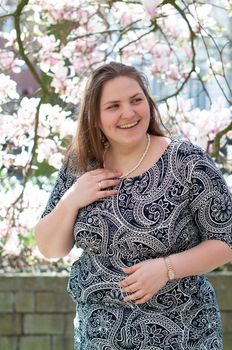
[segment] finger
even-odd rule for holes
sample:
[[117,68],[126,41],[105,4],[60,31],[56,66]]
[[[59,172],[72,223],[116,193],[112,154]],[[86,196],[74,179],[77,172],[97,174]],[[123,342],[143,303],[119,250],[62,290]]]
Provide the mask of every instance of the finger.
[[121,287],[121,291],[124,293],[126,292],[128,293],[132,293],[139,290],[140,289],[138,284],[137,283],[133,283],[135,284],[132,284],[129,286],[122,288]]
[[112,189],[114,190],[101,190],[100,192],[100,189],[97,193],[97,199],[101,199],[103,198],[117,195],[118,191],[117,189]]
[[122,172],[116,169],[104,168],[102,169],[106,172],[110,172],[116,174],[114,173],[119,174],[120,177],[122,174]]
[[132,294],[128,295],[125,298],[124,296],[124,301],[130,301],[143,300],[145,294],[144,291],[140,290]]
[[114,186],[120,183],[120,179],[115,179],[111,180],[103,180],[97,183],[100,184],[101,189],[103,189]]
[[142,265],[139,263],[132,266],[128,267],[122,269],[124,273],[129,274],[131,274],[138,270],[138,268]]
[[127,287],[136,283],[137,280],[136,280],[135,276],[130,276],[128,277],[127,277],[123,280],[119,282],[120,287],[123,288]]
[[93,174],[96,180],[97,181],[101,181],[111,179],[117,178],[117,179],[121,176],[121,172],[117,171],[108,170],[104,169],[103,168],[101,172],[92,173],[92,176]]
[[90,174],[93,176],[97,176],[101,174],[103,174],[105,169],[103,168],[99,168],[97,169],[96,169],[89,171],[89,175]]
[[97,168],[97,169],[92,170],[88,172],[87,173],[92,176],[96,177],[97,176],[104,176],[108,174],[111,174],[111,177],[119,177],[123,174],[119,171],[110,169],[101,168]]
[[136,304],[143,304],[150,300],[152,298],[148,295],[146,295],[141,298],[136,300],[135,303]]

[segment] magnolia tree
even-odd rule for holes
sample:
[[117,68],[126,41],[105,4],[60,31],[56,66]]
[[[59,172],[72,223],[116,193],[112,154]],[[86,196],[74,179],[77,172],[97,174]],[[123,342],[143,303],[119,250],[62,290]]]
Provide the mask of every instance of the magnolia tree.
[[[14,257],[14,261],[22,267],[33,265],[42,258],[36,248],[33,230],[46,203],[52,183],[62,160],[62,155],[75,130],[80,98],[87,77],[92,70],[103,63],[114,60],[133,65],[146,73],[151,84],[152,92],[159,106],[164,123],[173,134],[186,138],[206,149],[218,163],[226,177],[231,171],[231,135],[232,131],[231,106],[231,34],[229,30],[231,23],[232,5],[230,0],[212,1],[208,3],[193,1],[157,1],[153,0],[141,1],[98,1],[66,0],[58,2],[54,5],[54,0],[18,0],[14,6],[7,1],[1,1],[0,32],[1,45],[0,54],[0,147],[1,163],[0,172],[1,182],[0,215],[0,250],[2,263],[8,257]],[[25,95],[12,77],[26,68],[35,81],[37,88],[33,94]],[[68,259],[74,259],[79,252],[75,252]]]

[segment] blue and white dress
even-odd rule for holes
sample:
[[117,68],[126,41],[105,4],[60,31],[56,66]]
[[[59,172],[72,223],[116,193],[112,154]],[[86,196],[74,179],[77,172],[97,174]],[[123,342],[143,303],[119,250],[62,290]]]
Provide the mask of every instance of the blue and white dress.
[[[149,259],[153,259],[184,251],[193,247],[205,240],[222,240],[232,247],[232,210],[231,197],[223,177],[209,156],[200,148],[187,141],[172,139],[167,149],[157,162],[140,176],[122,179],[118,187],[119,191],[116,196],[97,201],[81,209],[76,219],[73,232],[77,246],[83,249],[81,257],[73,264],[68,285],[68,291],[76,303],[75,334],[75,350],[222,350],[222,335],[220,315],[213,288],[205,275],[187,277],[169,282],[145,304],[137,305],[133,302],[124,302],[118,283],[126,277],[121,268]],[[62,165],[43,216],[47,215],[55,206],[63,194],[77,179]]]

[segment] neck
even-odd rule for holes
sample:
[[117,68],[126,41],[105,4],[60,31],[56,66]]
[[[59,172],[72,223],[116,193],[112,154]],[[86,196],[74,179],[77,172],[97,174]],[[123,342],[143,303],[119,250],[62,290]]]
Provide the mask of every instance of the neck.
[[117,148],[109,146],[105,151],[103,159],[105,168],[116,169],[122,172],[124,174],[120,177],[125,177],[130,174],[137,170],[147,154],[150,144],[150,135],[147,135],[143,142],[139,143],[138,147],[133,146],[129,147],[121,147]]

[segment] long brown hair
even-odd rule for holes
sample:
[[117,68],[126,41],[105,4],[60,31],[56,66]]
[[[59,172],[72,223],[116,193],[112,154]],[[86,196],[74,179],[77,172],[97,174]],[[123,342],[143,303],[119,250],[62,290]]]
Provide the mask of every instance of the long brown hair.
[[88,80],[81,103],[80,113],[78,121],[77,131],[70,146],[67,151],[64,163],[67,167],[77,168],[80,173],[87,171],[90,163],[95,163],[99,166],[103,166],[103,157],[104,147],[106,139],[99,127],[100,100],[103,86],[105,82],[121,76],[125,76],[133,79],[137,81],[148,101],[150,109],[150,121],[147,132],[152,135],[161,136],[165,136],[159,125],[162,124],[159,111],[148,91],[148,82],[146,76],[131,66],[116,62],[111,62],[101,66],[94,71]]

